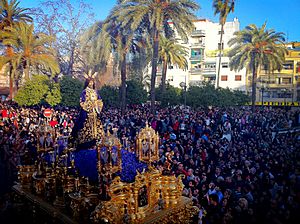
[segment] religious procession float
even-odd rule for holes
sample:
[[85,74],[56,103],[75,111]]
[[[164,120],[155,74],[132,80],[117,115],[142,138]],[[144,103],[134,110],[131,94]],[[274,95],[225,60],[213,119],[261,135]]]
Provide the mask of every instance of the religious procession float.
[[[23,164],[18,167],[18,183],[13,188],[16,200],[25,201],[32,204],[34,213],[42,211],[52,218],[54,223],[177,223],[191,223],[193,217],[197,212],[190,199],[182,196],[183,184],[180,176],[176,177],[170,173],[169,157],[165,162],[163,170],[157,170],[156,163],[159,159],[159,136],[152,128],[147,126],[138,133],[135,144],[129,147],[122,145],[115,133],[105,133],[99,118],[103,105],[102,100],[95,90],[91,74],[87,79],[86,86],[81,95],[80,99],[81,111],[70,138],[59,138],[55,147],[48,147],[39,143],[37,157],[33,165]],[[47,138],[47,133],[54,131],[46,124],[40,128],[39,138]]]

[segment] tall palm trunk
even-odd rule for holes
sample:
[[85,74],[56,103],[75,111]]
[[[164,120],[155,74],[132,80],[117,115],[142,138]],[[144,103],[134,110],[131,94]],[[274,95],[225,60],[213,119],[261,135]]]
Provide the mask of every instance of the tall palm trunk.
[[162,66],[162,71],[161,86],[162,93],[163,95],[166,91],[166,83],[167,67],[167,62],[165,60],[162,62],[163,68]]
[[150,93],[151,97],[151,111],[153,115],[155,112],[155,87],[157,68],[157,64],[159,52],[159,31],[155,28],[154,27],[153,36],[154,37],[153,40],[154,40],[153,47],[153,56],[151,66],[152,64],[151,81],[151,89]]
[[[13,66],[11,62],[9,64],[9,97],[11,101],[13,98],[14,89],[13,88],[14,77],[13,70]],[[6,56],[11,57],[13,56],[14,52],[14,50],[12,46],[11,45],[7,45],[6,50]]]
[[121,64],[121,110],[122,116],[125,112],[126,104],[126,72],[127,74],[126,67],[126,54],[123,54]]
[[255,60],[255,53],[253,53],[254,57],[253,55],[254,58],[252,60],[254,61],[252,62],[253,64],[252,82],[252,96],[251,98],[252,102],[252,112],[255,112],[255,108],[256,96],[256,86],[257,76],[257,72]]
[[221,24],[221,29],[220,40],[220,44],[219,57],[218,70],[216,78],[216,87],[219,88],[220,71],[221,66],[222,50],[222,44],[223,36],[224,28],[224,24]]
[[14,81],[13,76],[14,76],[13,72],[13,68],[11,63],[9,63],[9,99],[12,100],[13,98],[13,91],[14,93],[13,84]]
[[29,63],[28,61],[25,61],[24,70],[25,77],[25,81],[28,81],[30,77],[29,76],[29,72],[30,68]]

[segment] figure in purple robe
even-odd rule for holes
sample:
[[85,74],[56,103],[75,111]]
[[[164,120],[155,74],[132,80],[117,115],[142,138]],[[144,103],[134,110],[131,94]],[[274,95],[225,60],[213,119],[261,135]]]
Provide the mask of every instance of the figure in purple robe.
[[100,120],[98,116],[102,110],[103,104],[102,100],[100,96],[95,89],[95,84],[93,79],[87,79],[85,84],[85,88],[82,92],[80,98],[80,104],[81,108],[79,116],[76,122],[72,132],[72,136],[73,140],[77,143],[77,149],[89,149],[93,148],[96,144],[96,142],[102,138],[104,133],[102,125]]

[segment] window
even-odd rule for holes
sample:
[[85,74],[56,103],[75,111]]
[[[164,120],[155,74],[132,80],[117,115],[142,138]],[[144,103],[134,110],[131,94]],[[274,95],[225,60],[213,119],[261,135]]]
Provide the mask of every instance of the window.
[[282,82],[280,83],[285,84],[291,84],[292,82],[292,78],[282,78]]
[[242,80],[242,76],[240,75],[235,75],[235,81],[241,81]]
[[167,67],[169,68],[167,69],[173,69],[174,68],[173,65],[171,65]]
[[228,68],[229,64],[228,66],[228,63],[222,63],[222,68]]
[[228,80],[228,76],[226,75],[222,75],[221,77],[221,81],[227,81]]
[[285,69],[289,70],[294,68],[293,63],[293,61],[286,61],[283,65],[283,69]]
[[190,68],[195,69],[201,69],[201,64],[197,64],[195,65],[194,65]]
[[212,68],[210,69],[216,68],[216,64],[205,64],[205,68]]
[[[221,43],[218,43],[218,49],[219,51],[221,47]],[[222,51],[224,48],[224,43],[222,43]]]

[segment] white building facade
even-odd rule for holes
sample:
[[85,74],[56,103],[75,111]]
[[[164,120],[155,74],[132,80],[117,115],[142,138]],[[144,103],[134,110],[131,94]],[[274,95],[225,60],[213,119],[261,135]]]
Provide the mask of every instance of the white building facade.
[[[204,19],[194,21],[195,29],[189,37],[187,42],[184,43],[180,38],[178,42],[187,48],[189,52],[189,57],[188,59],[189,65],[187,70],[178,69],[176,65],[168,66],[166,82],[176,87],[180,87],[180,83],[183,82],[187,84],[187,86],[194,85],[199,85],[204,81],[210,82],[214,84],[216,83],[216,79],[219,59],[218,54],[219,54],[218,50],[221,46],[220,42],[221,26],[217,23]],[[221,65],[219,81],[219,87],[245,91],[246,81],[246,70],[244,69],[236,72],[229,69],[229,58],[225,56],[221,58]],[[229,49],[228,42],[233,36],[234,32],[239,31],[239,22],[236,17],[233,21],[225,23],[222,45],[225,55]],[[161,68],[158,68],[157,77],[157,85],[159,85],[161,81]],[[148,71],[148,74],[151,74],[151,67]]]

